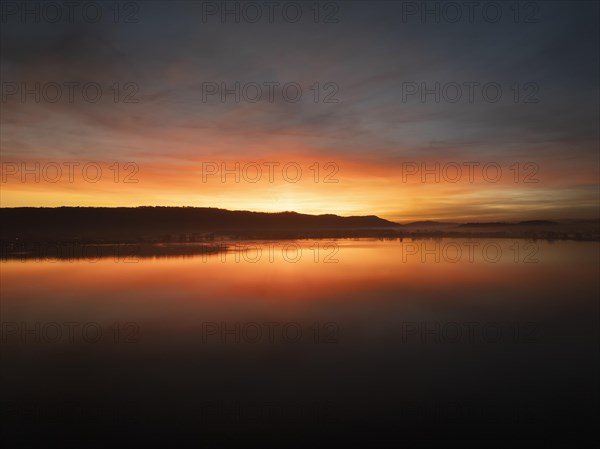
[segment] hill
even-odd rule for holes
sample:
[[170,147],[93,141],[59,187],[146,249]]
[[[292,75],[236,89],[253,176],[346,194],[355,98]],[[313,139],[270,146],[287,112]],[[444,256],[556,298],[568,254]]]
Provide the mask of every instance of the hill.
[[195,234],[206,234],[227,235],[243,237],[271,236],[275,238],[300,236],[323,233],[336,235],[343,231],[362,234],[366,232],[399,227],[397,223],[388,221],[373,215],[344,217],[332,214],[318,215],[301,214],[294,212],[268,213],[244,211],[233,211],[215,208],[172,207],[99,208],[93,207],[61,207],[57,208],[3,208],[0,238],[7,240],[17,239],[42,241],[49,240],[130,241],[153,239],[168,241],[180,239],[180,234]]

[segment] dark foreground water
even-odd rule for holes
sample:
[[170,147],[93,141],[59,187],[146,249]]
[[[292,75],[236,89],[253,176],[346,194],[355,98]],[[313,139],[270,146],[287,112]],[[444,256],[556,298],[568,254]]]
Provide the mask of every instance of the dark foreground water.
[[343,447],[346,441],[372,448],[389,441],[396,446],[427,447],[435,444],[485,447],[530,444],[577,447],[595,434],[598,398],[599,243],[526,241],[520,240],[442,240],[412,241],[359,240],[240,243],[221,254],[149,259],[129,255],[97,260],[13,260],[0,263],[2,338],[2,439],[11,447],[208,447],[240,446]]

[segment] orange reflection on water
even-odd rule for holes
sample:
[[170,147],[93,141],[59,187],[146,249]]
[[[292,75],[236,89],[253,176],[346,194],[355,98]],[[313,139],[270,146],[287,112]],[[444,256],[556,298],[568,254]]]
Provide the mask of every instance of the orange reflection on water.
[[2,290],[4,307],[15,308],[19,301],[43,305],[95,303],[121,305],[125,302],[148,304],[159,303],[165,306],[181,301],[222,303],[246,301],[279,304],[297,301],[341,300],[346,298],[383,299],[390,290],[398,300],[403,296],[437,294],[440,300],[449,299],[467,289],[495,286],[502,290],[518,285],[522,289],[543,284],[543,280],[570,270],[570,276],[584,280],[590,277],[590,269],[597,261],[598,243],[557,242],[553,243],[506,240],[480,240],[476,241],[444,239],[443,240],[397,241],[356,240],[238,243],[225,253],[207,256],[115,260],[110,258],[93,261],[6,261],[2,263]]

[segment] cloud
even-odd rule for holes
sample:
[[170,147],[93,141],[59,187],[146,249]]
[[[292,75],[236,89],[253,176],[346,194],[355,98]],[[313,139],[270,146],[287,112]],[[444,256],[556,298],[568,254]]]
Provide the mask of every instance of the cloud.
[[[28,89],[36,83],[97,82],[105,93],[97,103],[83,100],[50,102],[21,101],[19,93],[2,102],[2,159],[31,159],[134,160],[141,165],[193,163],[205,157],[243,160],[293,154],[318,155],[319,160],[334,160],[347,165],[366,160],[371,176],[386,176],[386,166],[397,170],[405,160],[440,161],[535,161],[547,175],[544,187],[593,182],[598,177],[598,39],[598,5],[589,2],[543,3],[537,23],[516,23],[508,14],[498,23],[422,23],[416,16],[403,21],[402,2],[340,3],[339,24],[313,23],[308,15],[296,25],[280,20],[270,24],[204,22],[199,2],[147,2],[142,5],[138,23],[78,23],[2,24],[2,82],[27,83]],[[265,92],[260,102],[221,100],[218,94],[203,102],[203,87],[208,83],[236,84],[279,82],[274,89],[275,101],[270,102]],[[428,88],[457,84],[464,88],[460,102],[435,101],[435,94],[406,96],[407,83]],[[282,85],[299,82],[303,95],[296,104],[283,99]],[[480,86],[494,82],[503,89],[499,102],[485,101]],[[125,103],[126,83],[134,83],[136,103]],[[470,103],[464,83],[476,82],[475,99]],[[323,103],[324,96],[332,93],[339,103]],[[119,84],[119,101],[114,102],[114,84]],[[315,103],[315,83],[319,84],[319,98]],[[581,193],[573,191],[572,202]],[[538,103],[524,102],[534,97]]]

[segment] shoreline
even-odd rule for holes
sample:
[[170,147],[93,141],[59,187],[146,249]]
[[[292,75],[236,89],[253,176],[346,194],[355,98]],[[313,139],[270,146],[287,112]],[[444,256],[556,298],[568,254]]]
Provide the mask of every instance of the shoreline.
[[402,242],[406,240],[412,241],[452,239],[484,239],[521,240],[533,242],[542,241],[550,241],[600,242],[600,237],[584,234],[555,233],[551,235],[544,233],[526,233],[514,234],[503,232],[429,232],[425,231],[397,232],[362,234],[351,235],[335,233],[306,236],[240,236],[233,238],[226,236],[206,242],[169,242],[147,241],[135,242],[129,241],[117,242],[62,240],[33,241],[29,240],[0,240],[0,260],[68,260],[113,258],[125,261],[129,258],[153,258],[208,255],[218,254],[230,251],[237,244],[244,242],[289,241],[316,240],[351,240],[376,239]]

